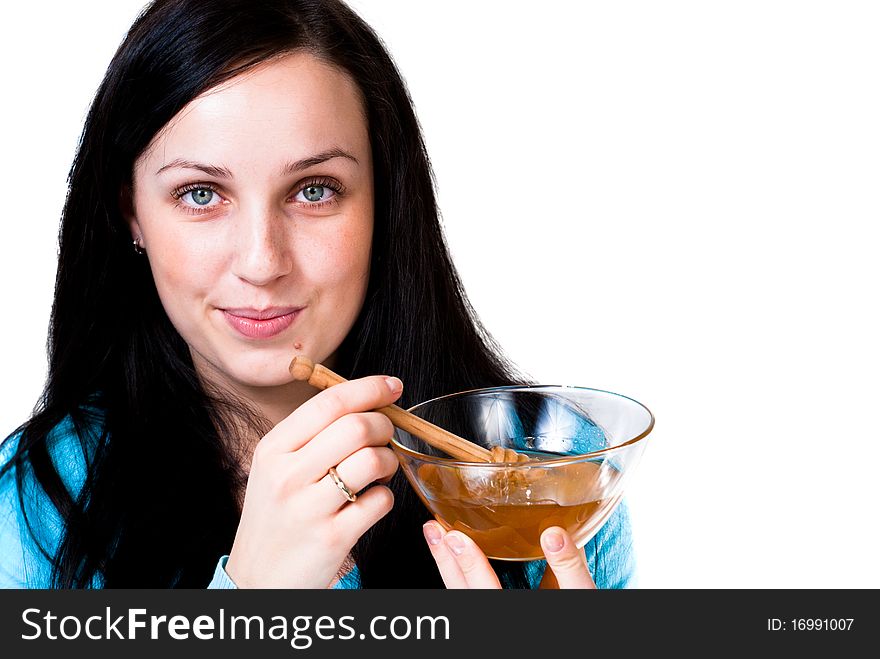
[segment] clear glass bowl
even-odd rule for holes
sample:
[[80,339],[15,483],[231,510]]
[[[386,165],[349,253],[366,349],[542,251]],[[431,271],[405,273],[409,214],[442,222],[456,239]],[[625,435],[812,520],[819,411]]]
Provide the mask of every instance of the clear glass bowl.
[[583,547],[598,531],[620,501],[629,477],[638,463],[655,422],[652,414],[643,404],[619,394],[587,388],[542,385],[501,387],[468,391],[433,399],[410,408],[410,412],[488,449],[499,445],[528,454],[535,459],[522,463],[474,463],[455,460],[407,432],[397,428],[391,444],[400,461],[404,474],[426,506],[446,529],[458,529],[472,538],[489,558],[519,561],[543,558],[539,540],[542,531],[551,526],[561,526],[569,532],[579,547]]

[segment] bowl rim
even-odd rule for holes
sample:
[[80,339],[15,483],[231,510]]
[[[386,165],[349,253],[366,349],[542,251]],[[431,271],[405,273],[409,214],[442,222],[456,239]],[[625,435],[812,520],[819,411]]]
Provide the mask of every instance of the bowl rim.
[[461,466],[485,468],[503,468],[508,469],[515,467],[533,468],[538,464],[542,467],[564,464],[571,464],[620,451],[639,442],[650,434],[655,424],[655,417],[649,408],[642,403],[628,396],[607,390],[573,385],[541,384],[523,384],[491,387],[481,387],[447,394],[423,401],[408,408],[407,412],[412,412],[419,407],[447,399],[460,397],[478,392],[483,393],[537,389],[562,389],[597,392],[626,399],[636,404],[648,413],[649,421],[646,428],[635,437],[619,445],[581,454],[572,455],[536,462],[490,462],[473,462],[437,456],[433,456],[415,451],[399,443],[396,438],[396,433],[392,435],[390,442],[393,449],[411,457],[427,462],[437,463],[449,466]]

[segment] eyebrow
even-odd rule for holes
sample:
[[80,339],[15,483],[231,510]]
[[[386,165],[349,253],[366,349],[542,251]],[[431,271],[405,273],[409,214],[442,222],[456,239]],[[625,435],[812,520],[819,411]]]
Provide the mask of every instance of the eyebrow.
[[231,179],[233,174],[226,168],[196,162],[183,159],[175,159],[175,160],[161,167],[155,174],[158,175],[169,169],[181,168],[182,169],[192,169],[199,170],[213,177],[225,179]]
[[288,163],[282,170],[282,176],[292,174],[332,159],[342,157],[350,160],[359,165],[359,161],[354,156],[340,148],[335,147],[319,153],[302,159],[297,161]]
[[[287,164],[282,168],[281,176],[286,176],[306,169],[329,160],[340,157],[348,159],[359,165],[359,161],[354,156],[340,148],[335,147],[313,155]],[[156,176],[167,170],[177,168],[198,170],[216,178],[229,179],[233,178],[231,171],[225,167],[201,163],[184,159],[178,158],[160,168],[156,173]]]

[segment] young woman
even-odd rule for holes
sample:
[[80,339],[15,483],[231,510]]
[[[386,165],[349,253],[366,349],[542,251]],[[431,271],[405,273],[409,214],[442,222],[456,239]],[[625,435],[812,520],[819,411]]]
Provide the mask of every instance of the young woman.
[[[138,18],[115,56],[91,107],[71,174],[61,229],[59,262],[51,323],[49,376],[36,414],[4,442],[0,458],[0,584],[11,587],[520,587],[544,586],[624,587],[633,575],[626,508],[621,507],[583,551],[559,527],[546,530],[542,542],[548,562],[492,564],[461,532],[445,533],[411,492],[387,443],[393,431],[385,416],[369,411],[394,402],[405,407],[448,392],[523,381],[480,325],[461,288],[439,225],[428,158],[406,88],[376,35],[339,0],[157,0]],[[288,363],[299,352],[353,380],[320,393],[289,376]],[[350,502],[337,487],[337,479],[359,495]]]

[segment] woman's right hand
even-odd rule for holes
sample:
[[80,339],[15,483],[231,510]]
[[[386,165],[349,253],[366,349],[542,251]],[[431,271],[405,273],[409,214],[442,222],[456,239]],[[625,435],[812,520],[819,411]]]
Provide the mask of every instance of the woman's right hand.
[[397,378],[371,376],[335,385],[319,393],[299,407],[261,439],[254,452],[239,525],[225,570],[239,588],[325,588],[329,586],[359,537],[393,508],[392,491],[383,485],[373,485],[350,503],[327,472],[334,466],[339,477],[352,492],[358,492],[372,483],[389,481],[400,464],[388,444],[393,434],[393,426],[386,416],[373,410],[392,404],[399,398],[403,386]]

